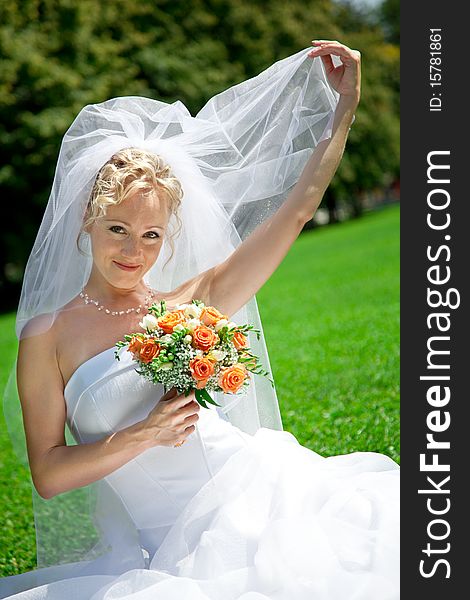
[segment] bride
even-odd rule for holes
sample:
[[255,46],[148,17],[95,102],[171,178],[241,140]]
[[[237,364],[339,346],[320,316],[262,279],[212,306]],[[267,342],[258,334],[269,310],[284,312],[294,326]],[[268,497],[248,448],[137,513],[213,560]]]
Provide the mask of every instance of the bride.
[[[123,97],[84,107],[64,137],[49,201],[25,274],[17,319],[19,346],[15,380],[24,427],[25,447],[32,478],[39,568],[0,580],[1,598],[105,600],[113,598],[219,600],[323,600],[398,599],[398,465],[387,456],[366,452],[324,458],[299,444],[293,435],[283,430],[274,389],[257,375],[243,395],[216,394],[220,407],[201,408],[194,398],[149,382],[137,374],[129,352],[115,358],[116,341],[137,330],[147,307],[164,299],[168,308],[185,309],[194,297],[216,308],[236,322],[261,326],[254,296],[279,265],[307,221],[314,215],[341,159],[360,96],[360,53],[336,41],[316,40],[312,48],[277,62],[264,72],[212,98],[194,118],[180,101],[171,105],[140,97]],[[250,345],[270,369],[264,341],[250,338]]]

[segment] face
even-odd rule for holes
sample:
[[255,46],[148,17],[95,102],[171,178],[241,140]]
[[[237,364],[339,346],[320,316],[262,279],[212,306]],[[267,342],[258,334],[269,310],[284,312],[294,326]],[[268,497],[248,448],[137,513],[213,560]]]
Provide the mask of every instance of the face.
[[107,207],[106,215],[96,220],[88,229],[91,240],[95,274],[100,275],[112,286],[125,289],[130,289],[134,288],[157,259],[161,249],[170,214],[167,206],[167,202],[160,191],[147,196],[138,191],[120,204]]

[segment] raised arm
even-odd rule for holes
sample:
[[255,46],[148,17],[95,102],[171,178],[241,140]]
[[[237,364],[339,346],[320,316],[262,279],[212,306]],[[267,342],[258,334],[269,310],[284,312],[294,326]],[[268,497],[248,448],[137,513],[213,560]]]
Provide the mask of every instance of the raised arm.
[[[258,226],[226,260],[208,272],[209,282],[207,295],[211,304],[228,315],[233,315],[261,288],[278,266],[302,230],[306,222],[313,217],[331,180],[334,175],[342,157],[349,131],[360,97],[360,53],[334,41],[318,41],[309,56],[321,56],[329,81],[341,95],[335,111],[331,137],[319,143],[305,166],[297,183],[282,206],[269,218]],[[342,62],[342,66],[334,67],[331,54],[339,56]]]

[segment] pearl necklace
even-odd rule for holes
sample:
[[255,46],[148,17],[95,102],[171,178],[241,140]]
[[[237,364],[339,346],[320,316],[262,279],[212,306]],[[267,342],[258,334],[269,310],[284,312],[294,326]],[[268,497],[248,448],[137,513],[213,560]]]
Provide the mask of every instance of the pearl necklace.
[[[94,304],[98,307],[98,311],[103,311],[107,314],[110,314],[111,316],[115,316],[132,313],[130,312],[140,313],[143,305],[141,304],[137,307],[130,308],[125,310],[117,311],[112,311],[104,306],[97,300],[91,299],[86,292],[82,289],[79,295],[84,300],[85,304]],[[147,307],[154,297],[154,291],[147,288],[150,293],[146,296],[143,304]]]

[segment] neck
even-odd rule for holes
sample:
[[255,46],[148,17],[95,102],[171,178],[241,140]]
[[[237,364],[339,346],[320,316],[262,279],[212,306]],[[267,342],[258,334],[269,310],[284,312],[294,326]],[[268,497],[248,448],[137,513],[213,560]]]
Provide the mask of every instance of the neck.
[[110,283],[93,267],[89,278],[83,289],[91,298],[98,299],[103,303],[110,303],[133,302],[138,304],[141,300],[143,295],[149,294],[149,289],[142,279],[132,286],[124,288],[114,286]]

